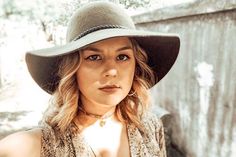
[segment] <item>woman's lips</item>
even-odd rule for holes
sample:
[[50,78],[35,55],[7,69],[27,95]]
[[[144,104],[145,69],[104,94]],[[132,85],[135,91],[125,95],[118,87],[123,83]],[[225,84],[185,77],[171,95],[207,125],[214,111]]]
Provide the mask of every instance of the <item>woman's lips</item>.
[[113,93],[118,91],[119,89],[120,91],[120,87],[115,85],[109,85],[107,86],[106,86],[99,88],[101,91],[108,93]]

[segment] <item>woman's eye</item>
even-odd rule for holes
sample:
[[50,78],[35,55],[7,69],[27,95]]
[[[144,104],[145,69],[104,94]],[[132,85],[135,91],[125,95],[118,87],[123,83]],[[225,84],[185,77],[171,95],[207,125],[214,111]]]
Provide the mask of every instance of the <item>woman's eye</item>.
[[84,59],[92,61],[101,60],[101,56],[97,55],[91,55],[86,58]]
[[117,56],[117,60],[124,61],[128,60],[129,58],[129,56],[127,55],[122,54]]

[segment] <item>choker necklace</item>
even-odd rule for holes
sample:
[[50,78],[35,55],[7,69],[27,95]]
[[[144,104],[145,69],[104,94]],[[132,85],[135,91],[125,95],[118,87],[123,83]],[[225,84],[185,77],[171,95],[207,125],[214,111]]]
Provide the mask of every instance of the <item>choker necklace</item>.
[[91,113],[90,113],[86,111],[81,107],[79,105],[78,109],[84,114],[90,117],[98,119],[100,121],[99,124],[102,128],[106,123],[106,119],[110,117],[115,113],[113,112],[103,115],[99,115]]

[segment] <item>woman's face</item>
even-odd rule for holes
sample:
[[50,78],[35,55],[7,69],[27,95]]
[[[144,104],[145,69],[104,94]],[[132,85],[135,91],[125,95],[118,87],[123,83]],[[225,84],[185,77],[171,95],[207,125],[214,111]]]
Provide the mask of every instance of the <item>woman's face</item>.
[[97,104],[104,105],[115,106],[119,103],[126,97],[130,90],[132,85],[134,76],[135,68],[135,60],[134,53],[131,42],[128,37],[117,37],[98,42],[90,45],[83,49],[82,52],[81,64],[76,74],[80,92],[83,104]]

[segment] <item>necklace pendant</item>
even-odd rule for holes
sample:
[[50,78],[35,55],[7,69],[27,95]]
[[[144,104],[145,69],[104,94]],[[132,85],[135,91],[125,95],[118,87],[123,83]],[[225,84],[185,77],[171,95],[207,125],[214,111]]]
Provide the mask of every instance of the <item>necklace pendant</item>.
[[100,120],[100,123],[99,123],[102,128],[106,123],[106,121],[104,120]]

